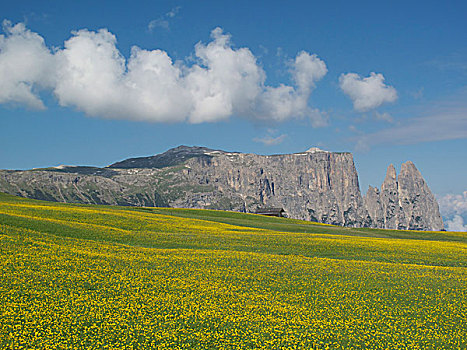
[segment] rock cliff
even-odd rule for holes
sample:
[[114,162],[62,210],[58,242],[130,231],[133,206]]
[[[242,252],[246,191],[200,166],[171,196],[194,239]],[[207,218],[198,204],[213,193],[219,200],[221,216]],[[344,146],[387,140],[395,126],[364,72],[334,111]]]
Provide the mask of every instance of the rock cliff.
[[409,162],[403,165],[401,173],[397,179],[394,167],[390,166],[381,190],[370,188],[366,196],[362,198],[352,154],[327,152],[316,148],[301,153],[263,156],[195,147],[180,146],[158,155],[124,160],[104,168],[64,166],[24,171],[0,171],[0,191],[31,198],[68,202],[146,206],[162,206],[219,209],[252,212],[261,207],[283,207],[289,217],[352,227],[372,227],[432,230],[443,228],[436,201],[415,166]]
[[[185,191],[185,195],[173,198],[169,205],[177,207],[212,208],[251,212],[260,207],[283,207],[289,217],[348,226],[358,227],[370,225],[369,217],[364,208],[359,188],[358,178],[351,153],[331,153],[314,149],[303,153],[265,156],[253,154],[231,153],[220,151],[206,151],[203,157],[193,157],[184,162],[184,169],[173,176],[171,181],[175,187],[176,183],[208,187],[209,191],[200,189],[196,192]],[[172,189],[165,193],[169,198]]]
[[402,164],[399,176],[397,177],[395,169],[392,164],[388,167],[386,176],[380,190],[370,186],[364,199],[365,205],[372,220],[372,226],[380,228],[391,228],[417,230],[433,230],[437,231],[443,229],[443,222],[439,210],[438,203],[428,187],[421,174],[411,161]]

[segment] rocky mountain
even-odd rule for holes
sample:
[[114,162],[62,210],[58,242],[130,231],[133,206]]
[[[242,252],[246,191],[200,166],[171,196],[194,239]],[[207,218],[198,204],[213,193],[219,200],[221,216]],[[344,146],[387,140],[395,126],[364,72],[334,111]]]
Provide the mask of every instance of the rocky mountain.
[[104,168],[64,166],[24,171],[0,170],[0,191],[25,197],[64,202],[145,206],[165,206],[191,208],[204,208],[253,212],[260,207],[283,207],[289,217],[352,227],[371,227],[437,230],[442,229],[442,222],[437,203],[417,169],[410,161],[402,166],[401,173],[397,179],[394,167],[390,166],[381,190],[370,188],[366,196],[362,197],[352,154],[329,152],[314,148],[302,153],[275,155],[262,155],[228,152],[200,147],[181,146],[155,156],[127,159]]
[[400,173],[398,177],[392,164],[388,167],[385,179],[379,191],[377,188],[370,187],[364,199],[365,205],[371,218],[374,227],[419,230],[424,230],[428,229],[437,231],[443,229],[443,222],[439,210],[438,203],[428,187],[421,174],[411,161],[402,164]]

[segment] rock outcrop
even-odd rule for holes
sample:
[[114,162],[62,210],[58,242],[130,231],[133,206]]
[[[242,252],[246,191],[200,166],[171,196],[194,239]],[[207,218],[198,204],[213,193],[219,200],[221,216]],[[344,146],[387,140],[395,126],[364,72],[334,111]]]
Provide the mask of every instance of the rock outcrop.
[[198,186],[210,186],[210,192],[203,191],[188,193],[171,201],[169,205],[178,207],[211,208],[253,212],[260,207],[283,207],[289,217],[355,227],[370,226],[369,216],[364,208],[352,154],[348,153],[332,153],[314,149],[303,153],[265,156],[253,154],[233,153],[218,151],[207,151],[204,157],[192,157],[184,163],[185,168],[171,180],[181,184],[194,184]]
[[96,168],[92,172],[90,167],[64,167],[60,168],[53,168],[22,171],[14,171],[8,170],[0,171],[0,192],[3,192],[28,198],[69,203],[98,204],[132,206],[168,206],[168,204],[157,192],[154,185],[145,181],[139,183],[137,178],[119,181],[119,172]]
[[380,228],[405,229],[416,230],[433,230],[437,231],[443,229],[443,222],[439,210],[438,203],[428,187],[421,174],[411,161],[402,164],[399,176],[397,177],[395,169],[392,164],[388,167],[386,177],[382,185],[380,190],[370,186],[364,199],[365,205],[372,220],[372,226]]
[[230,210],[252,212],[261,207],[283,207],[288,217],[345,226],[435,230],[442,229],[442,223],[436,201],[415,166],[409,162],[404,164],[398,179],[393,165],[389,167],[386,178],[380,190],[370,187],[366,196],[362,198],[352,154],[329,152],[314,148],[302,153],[275,155],[262,155],[228,152],[200,147],[181,146],[158,155],[124,160],[104,168],[86,167],[60,167],[22,171],[0,171],[0,191],[31,198],[68,202],[146,206],[163,206]]

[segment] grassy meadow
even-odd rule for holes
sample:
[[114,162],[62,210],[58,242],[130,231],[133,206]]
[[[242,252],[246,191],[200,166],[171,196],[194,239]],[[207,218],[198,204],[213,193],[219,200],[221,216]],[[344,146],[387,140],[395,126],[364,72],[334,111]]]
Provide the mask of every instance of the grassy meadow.
[[64,204],[31,200],[0,194],[0,348],[5,349],[467,349],[467,233],[425,232],[345,228],[296,220],[219,211],[164,208],[139,208]]

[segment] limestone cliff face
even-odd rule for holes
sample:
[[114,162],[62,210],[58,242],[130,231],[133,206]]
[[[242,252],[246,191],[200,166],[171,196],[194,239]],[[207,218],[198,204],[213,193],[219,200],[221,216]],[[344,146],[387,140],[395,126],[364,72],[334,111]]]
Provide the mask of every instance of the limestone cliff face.
[[370,186],[365,197],[364,195],[364,204],[372,221],[371,226],[378,228],[385,228],[384,215],[383,207],[381,203],[380,192],[378,189]]
[[0,171],[0,191],[31,198],[68,202],[146,206],[163,206],[230,210],[252,212],[261,207],[283,207],[289,217],[345,226],[435,230],[442,229],[442,222],[436,201],[413,163],[404,164],[398,179],[393,165],[389,167],[386,177],[380,190],[371,187],[363,199],[359,187],[358,177],[351,153],[331,153],[314,148],[302,153],[264,156],[254,154],[234,153],[198,147],[181,146],[156,156],[128,159],[105,168],[83,167],[61,167],[23,171]]
[[212,187],[212,193],[201,196],[194,194],[178,198],[170,204],[177,207],[220,208],[230,202],[225,209],[245,211],[253,211],[259,207],[283,207],[289,217],[355,227],[370,226],[370,219],[364,208],[352,155],[348,153],[333,153],[314,150],[308,152],[293,154],[265,156],[250,154],[218,152],[209,154],[212,158],[192,158],[186,162],[186,168],[180,180],[183,183],[193,183]]
[[418,170],[411,161],[402,164],[399,176],[397,178],[395,169],[392,163],[388,168],[386,176],[380,190],[370,187],[364,199],[365,205],[371,218],[374,227],[383,228],[399,229],[422,230],[443,230],[443,224],[439,209],[438,203]]

